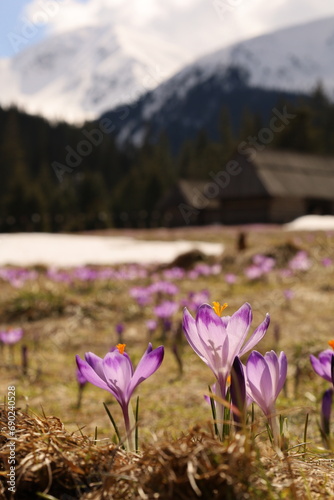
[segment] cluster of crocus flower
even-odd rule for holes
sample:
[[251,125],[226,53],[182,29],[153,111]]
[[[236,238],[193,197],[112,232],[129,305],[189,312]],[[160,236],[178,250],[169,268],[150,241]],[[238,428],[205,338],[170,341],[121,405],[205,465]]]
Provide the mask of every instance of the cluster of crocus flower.
[[334,340],[330,340],[328,343],[332,349],[327,349],[319,353],[318,358],[314,355],[310,355],[310,361],[315,372],[321,377],[332,384],[333,387],[325,391],[322,397],[321,412],[321,429],[325,444],[327,444],[330,436],[330,422],[332,405],[334,393]]
[[210,292],[206,289],[204,289],[198,292],[191,292],[189,293],[187,298],[181,300],[180,304],[184,307],[186,307],[196,313],[198,308],[203,304],[203,303],[208,301],[210,297]]
[[116,399],[122,410],[125,427],[127,448],[131,450],[135,449],[135,444],[134,433],[136,425],[130,405],[130,400],[134,391],[138,385],[152,375],[159,367],[163,360],[164,354],[164,350],[163,346],[153,349],[150,342],[147,349],[135,369],[134,368],[130,358],[125,350],[126,344],[119,344],[115,347],[102,358],[90,352],[85,353],[85,361],[78,356],[76,356],[78,371],[78,380],[89,382],[97,386],[110,392]]
[[12,287],[18,288],[22,287],[26,281],[35,280],[38,276],[36,271],[26,269],[22,268],[8,268],[4,267],[0,269],[0,278],[5,281],[11,284]]
[[120,267],[113,267],[93,268],[89,266],[82,266],[74,268],[70,270],[62,270],[51,266],[47,271],[47,276],[50,280],[67,284],[73,284],[77,282],[89,283],[89,282],[114,280],[115,281],[130,281],[148,277],[148,269],[144,266],[137,264],[133,264],[129,265],[125,265]]
[[[263,338],[269,326],[270,318],[268,313],[254,332],[248,335],[252,319],[252,310],[250,304],[246,303],[230,316],[222,315],[227,306],[214,301],[213,306],[205,303],[200,305],[194,318],[185,307],[182,324],[186,339],[194,351],[211,370],[217,380],[212,386],[213,397],[210,402],[214,406],[215,424],[219,437],[224,438],[225,409],[229,408],[237,427],[245,424],[247,407],[252,403],[257,404],[267,419],[271,437],[275,446],[281,447],[281,438],[276,413],[276,401],[285,383],[287,374],[287,358],[284,352],[278,354],[272,350],[263,354],[253,349]],[[155,372],[162,363],[164,355],[164,346],[153,349],[151,342],[135,369],[125,349],[125,344],[119,344],[101,358],[90,352],[86,353],[84,361],[77,355],[77,378],[81,391],[87,381],[110,392],[117,400],[122,410],[125,428],[127,449],[136,449],[134,434],[138,421],[134,419],[130,401],[136,387]],[[329,438],[331,408],[334,398],[334,339],[328,343],[333,348],[321,352],[318,357],[311,355],[310,360],[315,372],[327,381],[333,386],[323,394],[321,410],[321,428],[323,436]],[[153,331],[156,327],[156,320],[149,320],[146,327]],[[252,350],[244,366],[240,358]],[[167,310],[172,304],[165,304]]]
[[154,307],[154,312],[157,318],[164,320],[170,320],[172,317],[177,311],[179,307],[178,303],[173,301],[165,300],[167,301],[164,301],[160,304]]
[[[268,328],[270,320],[268,313],[263,321],[247,339],[249,328],[252,321],[252,312],[251,307],[247,302],[231,316],[221,316],[227,305],[214,302],[212,307],[205,303],[198,309],[195,320],[185,308],[183,320],[183,328],[188,342],[195,352],[207,365],[212,371],[216,379],[214,389],[216,397],[216,408],[217,422],[220,436],[223,437],[224,419],[224,410],[226,403],[227,383],[233,367],[238,376],[232,377],[231,389],[232,401],[238,409],[244,411],[247,404],[252,401],[258,404],[267,418],[271,429],[275,444],[279,446],[279,436],[275,413],[275,406],[276,400],[285,382],[287,373],[287,360],[284,351],[278,357],[274,351],[269,352],[262,356],[258,351],[253,351],[249,357],[245,367],[241,363],[239,358],[251,350],[264,336]],[[240,401],[240,396],[244,393],[243,401]],[[239,394],[238,398],[232,396]],[[236,404],[233,399],[238,399]]]
[[312,264],[307,252],[303,250],[299,250],[296,254],[289,262],[288,267],[293,271],[306,271],[310,268]]
[[143,306],[151,303],[160,300],[166,296],[175,296],[179,291],[178,287],[174,284],[170,282],[166,281],[157,281],[152,283],[146,287],[141,287],[137,286],[130,289],[130,296],[137,301],[138,305]]
[[21,328],[13,328],[15,329],[4,330],[0,331],[0,341],[4,344],[12,345],[17,343],[22,338],[23,334],[23,329]]
[[264,275],[268,274],[275,266],[276,262],[274,258],[270,257],[260,254],[256,254],[252,260],[252,265],[245,269],[245,274],[248,279],[253,280],[258,279]]
[[163,275],[165,279],[175,280],[179,279],[183,279],[186,277],[190,279],[196,279],[202,276],[207,276],[220,274],[222,268],[220,264],[215,264],[211,265],[200,263],[195,265],[193,269],[187,271],[182,268],[178,267],[174,267],[163,271]]

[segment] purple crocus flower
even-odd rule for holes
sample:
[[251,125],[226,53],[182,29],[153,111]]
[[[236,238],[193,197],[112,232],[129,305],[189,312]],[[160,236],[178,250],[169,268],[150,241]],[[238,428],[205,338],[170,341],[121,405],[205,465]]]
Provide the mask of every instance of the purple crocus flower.
[[146,321],[146,326],[149,331],[150,332],[154,332],[156,330],[157,326],[157,321],[153,319],[150,319]]
[[179,291],[178,287],[174,284],[166,281],[158,281],[154,283],[153,283],[148,287],[148,291],[150,294],[155,293],[159,294],[176,295]]
[[231,273],[226,273],[224,277],[225,278],[225,282],[231,285],[235,284],[237,280],[237,276],[235,274]]
[[11,345],[16,343],[22,338],[23,334],[23,330],[21,328],[17,328],[15,329],[11,329],[7,331],[0,331],[0,342],[1,340],[4,344],[8,344]]
[[154,308],[154,312],[157,317],[161,319],[170,319],[175,313],[178,309],[178,303],[171,301],[163,301],[163,302]]
[[257,266],[261,269],[263,273],[267,273],[268,272],[275,266],[276,262],[274,258],[270,257],[260,254],[256,254],[253,258],[253,264]]
[[138,364],[136,369],[134,370],[131,360],[125,350],[125,344],[119,344],[109,352],[102,359],[93,353],[89,352],[85,354],[85,360],[82,360],[77,354],[76,358],[78,369],[81,375],[89,382],[97,386],[110,392],[116,398],[122,409],[128,442],[130,449],[134,449],[133,430],[131,429],[129,413],[129,405],[130,399],[136,387],[155,372],[161,364],[164,356],[164,349],[163,345],[153,350],[150,342],[147,349]]
[[272,350],[263,355],[256,351],[251,353],[246,364],[246,375],[248,384],[248,388],[251,397],[260,407],[265,415],[268,417],[273,413],[276,400],[285,383],[287,372],[287,359],[285,353],[282,351],[279,356]]
[[327,349],[319,353],[318,358],[314,355],[310,355],[310,361],[315,372],[320,376],[329,382],[334,383],[332,376],[332,360],[334,356],[334,352],[330,349]]
[[64,271],[60,271],[59,269],[52,267],[51,267],[46,271],[46,276],[51,280],[55,282],[71,283],[73,279],[69,272]]
[[124,332],[124,324],[122,323],[118,323],[115,328],[117,334],[120,335]]
[[323,258],[321,262],[322,262],[322,265],[326,268],[332,266],[333,262],[331,258],[327,257],[325,258]]
[[241,356],[250,350],[262,339],[266,332],[269,325],[270,319],[268,313],[264,320],[245,343],[247,335],[252,319],[252,315],[251,306],[246,302],[242,307],[231,316],[220,317],[210,305],[206,304],[201,305],[197,311],[196,320],[190,314],[187,309],[184,310],[183,327],[186,337],[190,345],[199,357],[210,367],[218,381],[222,391],[222,396],[225,397],[226,387],[226,381],[231,369],[236,356]]
[[259,266],[255,265],[252,265],[244,269],[245,274],[248,279],[253,280],[260,278],[263,274],[263,272],[261,268]]
[[296,255],[289,261],[289,268],[294,271],[306,271],[310,268],[312,264],[310,260],[306,251],[298,251]]
[[281,352],[279,356],[273,351],[267,352],[264,356],[257,351],[253,351],[250,355],[246,364],[247,391],[254,402],[256,402],[267,418],[272,431],[275,444],[279,447],[280,439],[275,412],[275,406],[276,400],[285,383],[287,372],[287,359],[285,353]]
[[[218,396],[225,400],[227,379],[231,371],[236,356],[241,356],[250,350],[262,339],[266,332],[270,321],[268,313],[265,319],[246,341],[247,334],[252,320],[252,314],[251,307],[247,302],[237,311],[231,316],[221,317],[221,313],[224,307],[214,302],[214,308],[207,304],[204,304],[198,309],[195,320],[191,315],[186,308],[184,311],[183,322],[183,328],[188,342],[196,353],[211,369],[217,380],[216,388]],[[223,405],[217,405],[217,414],[223,411]],[[222,412],[219,416],[222,418]]]
[[196,312],[199,307],[205,302],[209,300],[210,294],[208,290],[204,289],[204,290],[197,292],[190,292],[187,299],[184,304],[186,308],[187,307]]
[[166,269],[163,273],[164,278],[173,280],[176,279],[180,279],[184,278],[185,274],[185,273],[184,269],[178,267],[174,267],[170,269]]
[[144,287],[141,287],[137,286],[139,287],[134,287],[130,289],[130,296],[135,299],[140,306],[144,306],[151,302],[151,298],[148,289]]
[[79,369],[77,369],[76,374],[76,376],[79,386],[83,386],[87,383],[87,379],[86,378],[81,372]]

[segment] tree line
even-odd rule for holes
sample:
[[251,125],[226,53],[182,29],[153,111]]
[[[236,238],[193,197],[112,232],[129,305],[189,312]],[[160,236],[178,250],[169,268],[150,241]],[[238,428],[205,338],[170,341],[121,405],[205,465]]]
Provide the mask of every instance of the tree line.
[[[237,132],[231,125],[231,118],[226,107],[221,110],[219,121],[216,125],[219,132],[219,140],[211,140],[205,130],[201,130],[196,137],[185,140],[177,152],[172,151],[166,134],[162,134],[153,144],[147,138],[140,147],[129,144],[119,147],[107,122],[93,122],[77,127],[64,123],[51,123],[41,117],[29,115],[14,107],[7,109],[0,108],[0,232],[25,231],[77,231],[115,227],[155,227],[169,223],[156,208],[158,203],[178,179],[206,179],[210,171],[219,171],[233,155],[240,143],[266,126],[257,115],[245,109]],[[325,95],[319,86],[312,96],[295,104],[288,103],[289,112],[297,115],[283,131],[276,135],[268,147],[276,149],[297,151],[311,154],[334,155],[334,105]],[[278,107],[286,105],[281,102]]]

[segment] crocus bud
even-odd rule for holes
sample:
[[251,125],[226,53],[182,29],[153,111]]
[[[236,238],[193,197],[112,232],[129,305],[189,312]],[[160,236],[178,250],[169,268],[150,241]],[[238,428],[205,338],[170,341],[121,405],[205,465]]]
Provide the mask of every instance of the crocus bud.
[[[245,414],[246,400],[246,388],[244,370],[240,358],[236,357],[233,364],[231,372],[231,384],[230,389],[232,405],[233,405],[232,410],[234,420],[238,423],[241,423],[243,419],[243,415]],[[233,411],[233,407],[239,410],[240,414]]]
[[324,392],[322,400],[321,411],[321,429],[324,435],[324,436],[328,437],[330,434],[330,425],[331,409],[333,397],[333,389],[329,389]]

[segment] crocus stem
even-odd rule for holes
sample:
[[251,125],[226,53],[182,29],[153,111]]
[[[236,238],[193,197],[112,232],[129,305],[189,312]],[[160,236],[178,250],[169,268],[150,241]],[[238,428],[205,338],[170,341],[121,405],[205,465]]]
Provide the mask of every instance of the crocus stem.
[[280,437],[280,433],[276,415],[275,414],[275,410],[271,412],[271,413],[268,417],[268,422],[272,432],[274,446],[280,448],[281,441]]
[[[224,436],[223,433],[224,428],[225,408],[223,404],[219,401],[217,401],[216,404],[216,411],[217,425],[219,432],[220,439],[222,440]],[[226,387],[226,382],[224,377],[220,377],[217,384],[216,385],[216,395],[220,398],[224,400],[225,399]]]
[[82,398],[84,387],[84,385],[79,383],[78,386],[78,396],[76,408],[79,409],[81,408]]
[[[129,411],[129,403],[128,405],[122,406],[122,409],[125,427],[126,435],[126,449],[129,451],[134,451],[135,449],[134,436],[134,428],[131,424],[130,416]],[[131,406],[130,411],[132,414],[132,421],[134,421],[133,411]]]

